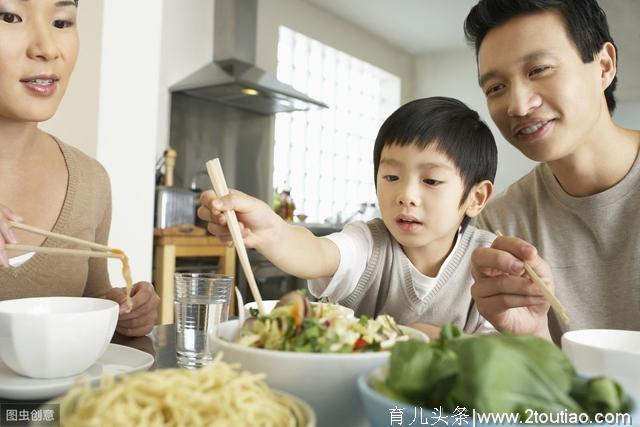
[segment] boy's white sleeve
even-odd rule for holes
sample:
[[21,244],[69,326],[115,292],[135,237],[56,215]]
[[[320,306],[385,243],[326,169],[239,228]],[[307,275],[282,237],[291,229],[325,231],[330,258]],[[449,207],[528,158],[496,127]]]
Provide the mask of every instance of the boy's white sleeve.
[[318,298],[325,298],[333,302],[340,301],[352,293],[365,270],[369,258],[372,252],[373,240],[368,226],[363,221],[356,221],[346,225],[342,231],[324,237],[334,242],[338,248],[340,255],[340,261],[336,273],[331,277],[308,280],[308,286],[311,294]]
[[481,321],[480,325],[476,331],[475,330],[474,334],[488,334],[497,333],[497,331],[493,325],[487,320],[481,316],[480,317],[480,321]]

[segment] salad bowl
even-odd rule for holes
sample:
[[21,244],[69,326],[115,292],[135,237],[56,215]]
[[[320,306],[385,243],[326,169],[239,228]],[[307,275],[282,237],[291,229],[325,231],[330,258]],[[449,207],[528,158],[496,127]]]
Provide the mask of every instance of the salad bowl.
[[[310,302],[311,306],[316,307],[321,304],[325,308],[330,306],[339,313],[344,316],[349,317],[353,317],[355,312],[351,309],[337,304],[333,304],[317,302]],[[247,318],[251,317],[251,310],[257,310],[257,304],[256,301],[244,304],[244,309],[245,317]],[[271,312],[278,302],[278,300],[263,300],[263,306],[267,314]]]
[[[220,324],[218,331],[218,336],[213,339],[214,352],[223,351],[223,359],[228,362],[238,363],[246,370],[267,375],[265,379],[270,386],[297,396],[309,403],[317,413],[319,426],[367,426],[363,407],[358,397],[356,382],[359,375],[385,364],[389,358],[389,351],[346,353],[316,353],[272,350],[250,347],[233,342],[237,337],[240,327],[238,319]],[[427,337],[419,331],[400,326],[401,330],[411,338],[426,341]]]

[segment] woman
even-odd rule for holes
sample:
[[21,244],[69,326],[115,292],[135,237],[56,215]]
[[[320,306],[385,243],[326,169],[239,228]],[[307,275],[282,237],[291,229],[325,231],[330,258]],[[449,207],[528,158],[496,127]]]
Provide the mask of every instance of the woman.
[[37,123],[50,119],[58,108],[76,61],[79,43],[76,22],[78,1],[42,0],[0,0],[0,299],[55,295],[103,297],[116,301],[121,305],[117,331],[128,336],[144,335],[150,331],[156,321],[159,298],[149,282],[135,283],[132,292],[132,308],[128,309],[123,288],[112,288],[109,282],[106,259],[63,257],[41,254],[21,254],[5,250],[5,244],[19,242],[26,245],[72,247],[68,244],[10,228],[7,221],[22,221],[36,227],[104,244],[108,241],[111,211],[110,183],[107,173],[98,162],[39,129]]

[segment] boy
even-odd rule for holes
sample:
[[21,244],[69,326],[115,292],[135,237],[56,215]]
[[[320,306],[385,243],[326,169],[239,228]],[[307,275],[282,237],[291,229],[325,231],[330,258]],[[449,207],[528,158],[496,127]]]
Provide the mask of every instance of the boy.
[[[522,275],[522,261],[527,261],[547,283],[556,282],[556,294],[567,310],[572,329],[603,328],[640,330],[640,263],[640,245],[628,235],[640,226],[640,163],[638,159],[640,132],[621,128],[611,118],[615,106],[616,66],[617,52],[609,31],[606,16],[595,0],[481,0],[470,12],[465,23],[466,37],[475,44],[480,85],[485,94],[491,116],[505,138],[528,157],[542,163],[490,204],[478,222],[479,227],[501,231],[514,237],[497,238],[491,248],[478,249],[473,258],[475,284],[472,291],[479,310],[498,330],[521,334],[535,334],[558,341],[564,329],[553,313],[547,319],[548,303],[530,295],[534,286]],[[551,265],[537,255],[536,249]]]
[[455,99],[436,97],[413,101],[399,108],[382,125],[374,145],[374,171],[378,199],[382,219],[347,224],[342,231],[320,239],[304,228],[287,224],[262,202],[238,192],[216,200],[212,191],[203,193],[198,216],[210,222],[209,230],[225,241],[231,241],[222,211],[234,209],[244,226],[243,233],[247,246],[254,247],[282,270],[310,280],[309,288],[316,297],[328,299],[354,309],[357,315],[391,314],[400,324],[422,323],[439,326],[450,321],[470,333],[490,328],[475,309],[469,290],[471,283],[471,252],[477,247],[490,245],[495,236],[468,225],[469,219],[480,213],[492,193],[497,160],[497,150],[493,136],[476,112]]

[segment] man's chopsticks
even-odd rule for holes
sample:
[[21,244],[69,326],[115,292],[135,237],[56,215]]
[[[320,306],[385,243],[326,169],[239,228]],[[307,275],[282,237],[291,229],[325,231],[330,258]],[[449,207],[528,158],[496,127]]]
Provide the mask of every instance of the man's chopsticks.
[[11,250],[27,252],[35,252],[73,256],[89,257],[108,258],[121,258],[122,254],[114,253],[112,248],[93,242],[84,240],[45,230],[18,222],[12,221],[8,221],[9,225],[14,228],[49,237],[77,244],[77,245],[91,248],[97,250],[81,250],[27,245],[17,244],[8,244],[4,247]]
[[[260,315],[266,315],[261,296],[251,268],[240,228],[235,211],[231,210],[223,212],[225,217],[243,270],[248,280],[251,292],[257,304]],[[229,192],[218,157],[206,163],[207,170],[214,190],[217,197],[226,196]]]
[[[548,286],[537,274],[530,265],[523,261],[525,271],[534,284],[541,290],[544,296],[549,302],[558,316],[562,320],[565,325],[569,325],[569,318],[563,305],[551,291]],[[500,237],[504,235],[499,231],[496,231],[496,235]]]

